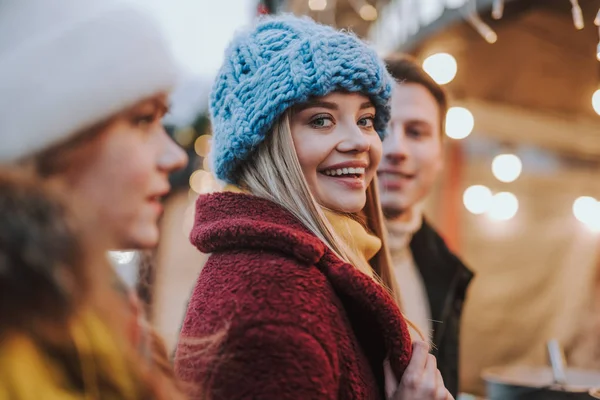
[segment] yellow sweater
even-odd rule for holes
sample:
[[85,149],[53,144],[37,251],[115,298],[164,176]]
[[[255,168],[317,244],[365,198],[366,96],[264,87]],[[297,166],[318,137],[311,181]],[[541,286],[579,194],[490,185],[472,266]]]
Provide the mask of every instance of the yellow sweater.
[[[0,400],[73,400],[87,399],[118,400],[141,399],[140,387],[120,348],[104,323],[91,312],[82,315],[72,326],[72,337],[78,351],[81,371],[85,389],[83,393],[70,382],[64,365],[44,352],[30,337],[23,335],[14,335],[0,344]],[[110,382],[110,385],[98,385],[100,380]]]

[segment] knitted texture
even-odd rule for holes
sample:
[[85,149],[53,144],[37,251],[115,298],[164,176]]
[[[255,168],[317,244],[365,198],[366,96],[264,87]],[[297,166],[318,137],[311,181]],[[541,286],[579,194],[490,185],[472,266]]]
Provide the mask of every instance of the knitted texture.
[[320,97],[339,90],[362,93],[370,98],[376,108],[375,129],[383,140],[390,114],[388,103],[391,93],[393,81],[376,52],[351,33],[338,31],[328,26],[317,24],[308,17],[283,16],[263,18],[252,30],[240,33],[236,36],[226,52],[225,61],[218,74],[211,93],[210,106],[214,136],[211,156],[215,173],[218,178],[236,184],[235,171],[252,153],[264,139],[275,123],[290,106],[307,101],[310,97]]
[[[211,254],[201,272],[190,300],[183,325],[175,359],[176,373],[188,389],[192,399],[209,397],[213,400],[257,399],[266,400],[339,400],[383,399],[383,364],[387,357],[399,382],[411,357],[411,342],[405,321],[391,297],[379,284],[336,256],[294,216],[278,205],[268,200],[245,194],[226,192],[201,196],[197,201],[195,223],[190,240],[200,251]],[[209,343],[201,338],[221,338]]]

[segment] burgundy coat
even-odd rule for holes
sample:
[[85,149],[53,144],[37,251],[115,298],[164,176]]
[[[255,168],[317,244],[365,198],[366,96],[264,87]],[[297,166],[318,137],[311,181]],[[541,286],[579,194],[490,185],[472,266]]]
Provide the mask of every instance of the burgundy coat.
[[[201,196],[198,201],[195,225],[191,234],[191,241],[200,251],[211,254],[199,277],[191,298],[183,326],[175,360],[178,377],[200,389],[212,400],[257,399],[265,400],[308,399],[384,399],[383,362],[387,356],[399,381],[411,357],[411,342],[405,322],[390,296],[375,282],[335,256],[325,245],[286,210],[270,201],[246,194],[226,192]],[[196,346],[194,341],[214,334],[218,335],[209,349]],[[201,398],[195,391],[194,398]]]

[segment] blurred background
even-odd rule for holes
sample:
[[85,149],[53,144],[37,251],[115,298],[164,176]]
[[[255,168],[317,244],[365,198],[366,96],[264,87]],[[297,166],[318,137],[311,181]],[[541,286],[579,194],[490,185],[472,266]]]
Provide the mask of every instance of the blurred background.
[[546,340],[557,339],[564,348],[569,365],[600,370],[600,266],[597,255],[600,227],[600,93],[599,0],[218,0],[136,0],[140,7],[150,9],[164,25],[187,76],[173,96],[173,110],[167,118],[168,131],[192,158],[189,168],[173,177],[175,191],[167,201],[161,244],[155,254],[113,253],[113,260],[124,277],[150,300],[152,320],[173,348],[186,304],[204,259],[187,241],[193,221],[194,202],[199,194],[219,189],[210,172],[206,157],[210,147],[210,126],[207,116],[207,100],[211,82],[221,62],[225,46],[236,30],[245,26],[261,14],[288,12],[308,15],[324,23],[350,29],[371,43],[382,56],[399,51],[414,55],[437,82],[444,85],[452,97],[445,137],[446,169],[426,207],[426,215],[477,276],[469,290],[462,327],[461,362],[462,390],[476,394],[484,394],[483,372],[489,367],[511,365],[547,365]]

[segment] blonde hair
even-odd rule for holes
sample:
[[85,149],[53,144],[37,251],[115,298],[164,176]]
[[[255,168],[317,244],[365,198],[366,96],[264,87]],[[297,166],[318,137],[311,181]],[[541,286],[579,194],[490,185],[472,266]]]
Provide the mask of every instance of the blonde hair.
[[[381,239],[382,247],[370,263],[365,261],[363,257],[337,234],[325,214],[322,207],[313,196],[304,175],[295,149],[290,126],[291,111],[288,110],[273,127],[270,133],[251,159],[241,167],[237,184],[255,195],[272,201],[284,207],[303,223],[312,233],[320,239],[342,260],[352,265],[381,284],[392,296],[400,308],[399,290],[393,274],[391,260],[387,244],[383,215],[380,207],[376,179],[372,181],[367,190],[367,200],[363,212],[364,219],[363,223]],[[361,219],[358,215],[353,217]]]

